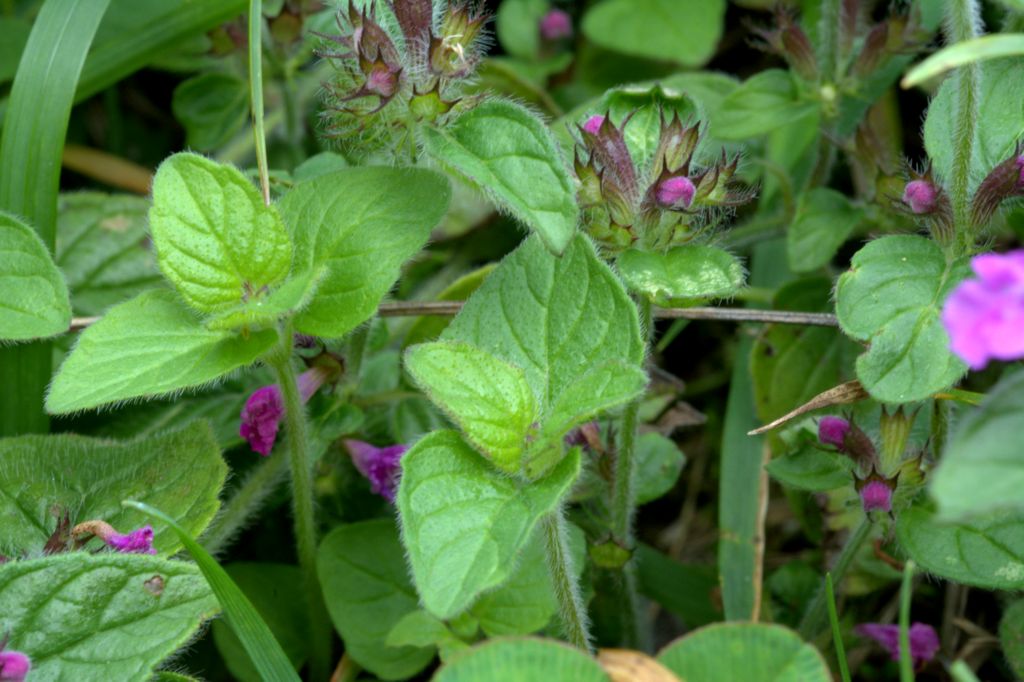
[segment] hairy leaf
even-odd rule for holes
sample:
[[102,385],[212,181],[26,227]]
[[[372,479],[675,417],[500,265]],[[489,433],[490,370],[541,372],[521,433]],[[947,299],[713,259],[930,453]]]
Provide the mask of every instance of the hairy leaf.
[[726,251],[714,247],[694,244],[677,246],[663,253],[630,249],[622,253],[617,264],[628,287],[657,304],[670,307],[691,304],[707,299],[727,297],[736,293],[743,284],[744,270],[739,261]]
[[28,226],[13,216],[0,212],[0,340],[24,340],[49,337],[66,331],[70,324],[71,310],[68,292],[64,279],[39,236]]
[[839,249],[863,218],[864,210],[854,206],[846,196],[839,192],[826,188],[814,188],[801,196],[794,221],[787,232],[787,253],[790,266],[796,273],[814,270],[829,263]]
[[747,80],[738,88],[726,96],[712,118],[710,124],[715,136],[722,139],[739,140],[766,134],[781,126],[814,114],[818,111],[818,104],[810,100],[802,100],[793,77],[788,71],[769,69],[758,73]]
[[581,651],[562,642],[530,638],[509,638],[495,640],[479,645],[442,667],[433,678],[434,682],[480,682],[484,680],[500,680],[504,682],[536,682],[540,680],[571,680],[575,682],[611,682],[609,677],[594,658]]
[[844,455],[823,451],[814,447],[807,447],[798,451],[774,459],[766,465],[767,472],[780,483],[796,488],[816,492],[821,492],[851,485],[853,481],[853,461]]

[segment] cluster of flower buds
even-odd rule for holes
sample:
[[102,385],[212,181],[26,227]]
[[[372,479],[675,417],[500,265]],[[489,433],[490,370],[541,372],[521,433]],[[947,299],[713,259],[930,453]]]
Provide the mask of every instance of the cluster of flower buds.
[[761,41],[755,44],[762,50],[776,54],[785,59],[791,69],[808,82],[816,82],[819,78],[819,69],[813,48],[807,35],[796,21],[791,11],[783,5],[778,5],[775,12],[775,25],[772,29],[755,27],[751,29]]
[[588,233],[608,250],[619,251],[638,241],[648,248],[663,248],[693,239],[709,223],[707,219],[713,210],[745,203],[753,197],[753,192],[733,181],[740,157],[728,159],[723,151],[718,161],[710,166],[698,166],[694,160],[701,133],[699,123],[684,125],[676,113],[669,119],[662,118],[659,143],[649,168],[637,168],[623,135],[630,117],[616,125],[609,115],[592,115],[578,128],[581,140],[575,152],[574,169],[579,182],[578,197]]
[[912,418],[904,414],[902,408],[893,413],[883,412],[881,420],[881,452],[877,449],[869,436],[853,422],[844,418],[832,416],[823,417],[818,423],[818,438],[820,442],[853,459],[856,465],[854,482],[865,514],[877,511],[889,513],[894,509],[894,493],[899,489],[904,493],[903,499],[910,499],[922,483],[922,477],[920,465],[921,455],[905,458],[904,453],[909,435]]
[[364,145],[373,142],[388,143],[395,135],[406,134],[420,122],[434,121],[451,111],[462,99],[461,83],[473,74],[480,59],[484,25],[489,17],[468,0],[437,0],[444,4],[437,24],[432,0],[386,0],[364,3],[361,10],[351,1],[336,15],[340,35],[320,35],[332,46],[319,53],[336,65],[335,78],[325,85],[328,96],[326,118],[329,135],[337,137],[356,135]]

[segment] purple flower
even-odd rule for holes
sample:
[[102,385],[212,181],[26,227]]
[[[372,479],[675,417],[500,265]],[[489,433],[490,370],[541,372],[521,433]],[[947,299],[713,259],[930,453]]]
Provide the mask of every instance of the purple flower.
[[[940,647],[939,637],[932,626],[918,622],[911,625],[908,631],[911,654],[915,667],[934,658]],[[854,631],[860,635],[874,640],[888,651],[893,660],[899,660],[900,649],[899,644],[899,625],[889,625],[866,623],[857,626]]]
[[399,444],[383,448],[379,448],[363,441],[349,439],[344,441],[345,445],[349,451],[355,466],[369,481],[373,492],[393,503],[397,489],[400,472],[399,461],[408,449],[405,445]]
[[540,33],[544,40],[553,41],[572,37],[573,32],[572,21],[570,15],[564,11],[559,9],[551,9],[541,20],[539,25]]
[[833,445],[841,451],[845,449],[845,439],[851,427],[850,422],[843,418],[831,416],[826,416],[819,421],[818,428],[818,437],[820,442],[827,445]]
[[876,510],[880,510],[884,512],[890,512],[892,508],[892,490],[886,482],[876,479],[868,481],[860,490],[860,495],[862,503],[863,509],[866,513]]
[[1024,358],[1024,249],[1004,254],[984,254],[972,258],[971,266],[978,278],[965,280],[957,286],[947,299],[942,314],[942,320],[951,341],[951,350],[975,370],[984,368],[990,360],[1012,360]]
[[601,115],[592,115],[582,126],[583,130],[593,135],[597,135],[605,120],[605,116]]
[[[252,450],[265,456],[269,455],[274,445],[281,421],[285,413],[284,404],[279,387],[275,384],[262,387],[254,392],[246,402],[241,413],[240,435],[248,441]],[[326,381],[330,373],[328,369],[317,365],[298,376],[297,382],[302,401],[306,403]]]
[[18,651],[6,651],[0,651],[0,681],[9,682],[23,682],[31,669],[31,662],[28,656]]
[[157,554],[156,550],[152,546],[154,531],[150,525],[146,525],[138,529],[132,531],[126,535],[114,533],[102,538],[106,544],[119,552],[126,553],[151,554]]
[[909,206],[914,214],[928,214],[935,210],[938,196],[938,192],[933,184],[927,180],[923,179],[918,179],[907,183],[902,197],[902,201]]
[[667,178],[659,184],[656,192],[658,201],[662,206],[669,207],[681,204],[688,209],[692,203],[696,191],[696,187],[690,178],[684,175],[680,175]]

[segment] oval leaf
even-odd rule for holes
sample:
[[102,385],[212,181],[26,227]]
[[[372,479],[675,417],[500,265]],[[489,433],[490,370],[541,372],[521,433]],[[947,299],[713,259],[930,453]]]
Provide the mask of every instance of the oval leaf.
[[511,638],[492,641],[477,646],[441,668],[433,678],[433,682],[480,682],[486,680],[500,680],[504,682],[535,682],[539,680],[571,680],[575,682],[610,682],[610,678],[596,661],[580,650],[557,641],[528,638],[515,639]]
[[710,123],[711,133],[717,138],[728,140],[740,140],[769,133],[778,128],[816,113],[820,109],[815,102],[802,100],[793,77],[788,71],[770,69],[758,73],[744,82],[736,89],[726,96],[712,116]]
[[24,340],[50,337],[67,331],[72,317],[67,285],[39,236],[29,227],[13,216],[0,212],[0,340]]
[[604,0],[588,11],[583,20],[582,30],[588,38],[602,47],[627,54],[659,61],[673,61],[688,66],[700,66],[712,57],[722,33],[726,4],[724,0],[703,0],[699,2],[680,2],[676,0]]
[[801,196],[794,221],[787,232],[787,253],[790,266],[795,272],[804,272],[817,269],[829,263],[843,244],[863,218],[863,209],[855,206],[842,193],[826,188],[814,188]]
[[630,249],[622,253],[617,264],[624,280],[629,288],[656,303],[668,307],[689,305],[707,299],[732,296],[743,285],[744,275],[743,267],[736,258],[727,252],[717,248],[703,245],[681,245],[662,253]]

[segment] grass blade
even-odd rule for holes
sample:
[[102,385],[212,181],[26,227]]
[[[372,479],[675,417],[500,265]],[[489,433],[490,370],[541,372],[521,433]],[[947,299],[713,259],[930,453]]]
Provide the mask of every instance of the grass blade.
[[909,560],[905,563],[900,596],[899,629],[899,656],[900,682],[914,682],[915,677],[911,653],[909,634],[910,606],[912,595],[912,580],[915,568],[914,560]]
[[225,619],[245,648],[262,679],[286,682],[290,681],[299,682],[299,677],[288,658],[266,624],[248,599],[224,570],[208,553],[171,518],[162,512],[143,503],[127,500],[123,505],[137,510],[153,518],[168,524],[176,533],[199,567],[224,611]]
[[1024,33],[990,35],[953,44],[933,54],[912,68],[901,81],[901,88],[907,89],[945,72],[964,65],[995,58],[1024,55]]
[[845,649],[842,638],[836,605],[831,573],[826,573],[826,585],[827,602],[829,618],[832,630],[833,643],[836,651],[836,655],[840,671],[842,682],[851,682]]

